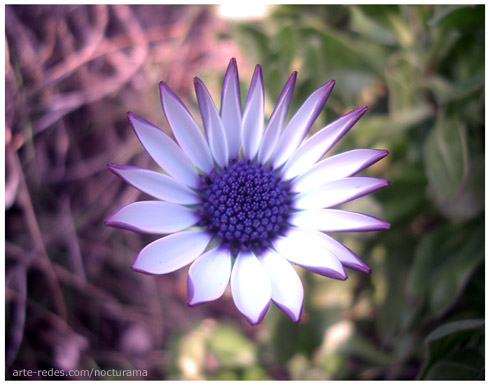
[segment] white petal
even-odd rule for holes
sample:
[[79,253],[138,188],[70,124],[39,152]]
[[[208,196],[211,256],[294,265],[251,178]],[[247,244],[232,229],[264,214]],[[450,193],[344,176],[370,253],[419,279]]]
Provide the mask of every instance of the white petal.
[[185,205],[197,204],[201,202],[200,197],[192,190],[183,184],[171,177],[160,173],[136,167],[111,164],[107,166],[116,174],[128,183],[143,192],[162,200]]
[[298,72],[294,71],[289,78],[284,87],[281,93],[264,133],[259,150],[258,159],[260,164],[265,164],[273,153],[285,121],[292,96]]
[[274,247],[278,253],[290,261],[298,265],[318,274],[337,279],[346,279],[346,274],[341,262],[333,253],[326,249],[320,237],[314,232],[295,228],[291,228],[286,236],[279,236],[274,243]]
[[272,289],[272,299],[280,309],[281,308],[293,321],[298,322],[300,318],[303,303],[304,293],[303,286],[300,278],[294,268],[288,261],[271,249],[269,249],[259,258],[268,273]]
[[177,204],[159,201],[141,201],[132,203],[124,207],[107,219],[106,218],[105,224],[110,226],[127,229],[139,232],[159,234],[166,234],[180,231],[196,224],[200,219],[195,210],[184,207]]
[[292,192],[297,192],[306,191],[314,188],[326,182],[353,175],[386,156],[388,152],[384,150],[370,149],[357,149],[338,154],[320,161],[309,170],[302,175],[298,176],[291,184]]
[[209,146],[214,158],[220,167],[223,168],[228,164],[228,147],[227,140],[221,119],[218,113],[211,96],[203,83],[200,79],[196,78],[194,80],[196,92],[203,122],[203,124],[208,136]]
[[388,181],[384,179],[368,177],[349,177],[325,183],[313,189],[301,193],[294,198],[293,203],[293,208],[300,209],[325,208],[334,206],[357,198],[370,193],[388,185]]
[[205,253],[196,259],[190,267],[188,275],[188,301],[189,305],[195,305],[199,303],[215,300],[222,296],[226,289],[230,279],[231,269],[231,256],[228,249],[217,247]]
[[188,157],[199,169],[208,174],[214,167],[213,160],[206,140],[201,130],[190,113],[181,101],[165,83],[161,82],[160,86],[162,107],[169,124],[177,141]]
[[299,147],[291,156],[281,172],[284,180],[289,180],[306,171],[326,153],[362,116],[367,111],[368,107],[361,107],[339,118],[316,133]]
[[278,168],[286,162],[288,158],[299,145],[314,122],[322,110],[324,105],[334,86],[335,82],[332,80],[322,86],[313,93],[310,96],[291,119],[280,136],[276,149],[272,157],[274,167]]
[[240,252],[234,264],[231,276],[231,290],[234,302],[239,311],[253,324],[259,323],[264,316],[268,309],[271,298],[271,284],[266,270],[253,253],[249,252]]
[[151,243],[141,250],[141,251],[131,267],[135,271],[152,274],[166,274],[177,270],[189,264],[202,254],[209,242],[212,236],[204,230],[188,230],[169,235],[159,239]]
[[142,249],[131,266],[134,271],[151,274],[166,274],[179,269],[189,264],[202,254],[211,239],[211,235],[204,230],[186,230],[179,233],[171,234],[157,240],[151,243]]
[[367,273],[370,273],[370,268],[358,257],[348,248],[333,238],[323,233],[317,233],[323,238],[325,243],[325,247],[331,251],[342,263],[346,267],[347,267]]
[[227,69],[223,82],[221,102],[220,115],[225,129],[228,142],[228,153],[230,159],[238,159],[240,144],[241,120],[241,102],[238,75],[236,60],[232,58]]
[[369,231],[389,229],[390,225],[383,221],[374,217],[358,213],[333,209],[313,209],[296,212],[291,215],[290,223],[296,226],[307,229],[312,229],[329,232],[358,231]]
[[263,132],[264,120],[264,94],[261,67],[257,64],[252,78],[243,114],[241,130],[241,136],[242,148],[245,159],[254,159],[259,147]]
[[128,117],[140,141],[150,155],[161,168],[178,180],[187,185],[195,188],[199,187],[199,178],[194,168],[192,163],[182,150],[173,140],[157,127],[136,115],[130,112]]

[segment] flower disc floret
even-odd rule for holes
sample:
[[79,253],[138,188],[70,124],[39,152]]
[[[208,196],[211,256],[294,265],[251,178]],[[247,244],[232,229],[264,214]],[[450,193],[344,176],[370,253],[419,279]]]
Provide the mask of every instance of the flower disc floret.
[[248,161],[243,160],[232,163],[221,171],[212,171],[205,179],[201,190],[203,197],[201,216],[201,226],[207,227],[212,234],[220,238],[222,244],[228,246],[232,252],[255,250],[262,251],[279,235],[283,233],[288,226],[288,221],[290,210],[290,195],[287,186],[271,168]]

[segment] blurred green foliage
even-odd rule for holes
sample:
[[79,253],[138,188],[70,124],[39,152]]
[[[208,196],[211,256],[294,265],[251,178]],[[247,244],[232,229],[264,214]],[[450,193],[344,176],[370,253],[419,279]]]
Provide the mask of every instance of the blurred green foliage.
[[[484,19],[484,6],[429,5],[405,6],[306,6],[275,6],[273,13],[259,22],[238,23],[230,38],[238,39],[246,55],[262,65],[269,113],[291,71],[298,70],[299,75],[291,110],[295,111],[313,90],[330,79],[338,82],[315,129],[364,103],[371,109],[332,152],[362,147],[389,149],[390,156],[368,170],[366,174],[388,178],[391,182],[389,188],[344,206],[378,216],[392,223],[392,229],[383,233],[345,234],[338,237],[370,265],[372,273],[368,276],[352,271],[347,282],[337,282],[302,271],[306,297],[302,321],[296,325],[276,309],[269,312],[254,345],[236,330],[218,323],[205,335],[196,336],[204,325],[197,326],[196,335],[183,336],[178,343],[181,352],[188,338],[200,338],[199,346],[207,345],[218,366],[235,379],[254,378],[247,370],[260,374],[260,367],[285,367],[284,379],[482,379],[484,375]],[[208,373],[207,378],[221,378],[225,376]],[[248,363],[246,371],[237,362]]]

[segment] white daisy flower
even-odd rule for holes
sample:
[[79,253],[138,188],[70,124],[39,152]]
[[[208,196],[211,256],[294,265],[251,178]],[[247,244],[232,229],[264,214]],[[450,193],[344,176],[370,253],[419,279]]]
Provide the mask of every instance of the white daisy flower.
[[312,93],[286,125],[285,121],[296,80],[296,71],[288,79],[271,116],[264,129],[264,94],[261,67],[257,64],[242,113],[236,60],[231,59],[223,84],[220,113],[216,108],[206,86],[195,77],[195,87],[205,133],[200,128],[182,102],[164,82],[160,84],[162,107],[176,141],[152,124],[132,113],[128,113],[129,119],[143,146],[165,173],[161,173],[130,166],[108,165],[111,170],[134,187],[156,198],[156,200],[135,202],[122,208],[105,221],[107,225],[144,233],[166,234],[141,250],[132,266],[135,271],[152,274],[167,274],[190,264],[188,275],[188,304],[193,305],[219,299],[230,283],[232,296],[238,310],[253,324],[259,323],[267,311],[271,300],[295,322],[300,320],[304,294],[302,283],[291,263],[321,275],[342,280],[347,278],[345,267],[369,273],[369,267],[351,251],[326,233],[333,232],[381,230],[391,228],[388,223],[368,215],[331,208],[387,186],[388,181],[384,179],[352,176],[387,155],[387,151],[374,149],[356,149],[323,159],[323,155],[362,117],[368,107],[360,107],[329,124],[307,139],[306,135],[321,111],[335,83],[331,80]]

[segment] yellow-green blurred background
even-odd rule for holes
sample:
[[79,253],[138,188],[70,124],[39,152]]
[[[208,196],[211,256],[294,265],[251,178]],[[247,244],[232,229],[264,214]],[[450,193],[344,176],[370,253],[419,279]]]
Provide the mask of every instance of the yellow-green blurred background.
[[[21,369],[135,369],[147,372],[132,379],[320,380],[331,379],[484,379],[484,42],[484,5],[316,6],[273,5],[258,11],[253,18],[237,18],[219,6],[39,5],[8,5],[5,9],[6,35],[5,197],[6,245],[6,379],[51,377],[18,375]],[[238,313],[228,292],[218,301],[190,308],[186,304],[186,269],[162,277],[134,273],[128,268],[141,248],[155,237],[104,227],[103,219],[119,208],[140,198],[139,193],[105,169],[108,162],[156,168],[135,136],[125,116],[128,109],[170,132],[161,110],[157,83],[163,79],[182,98],[200,124],[192,80],[197,75],[205,82],[219,106],[222,79],[230,57],[237,58],[243,101],[255,64],[262,64],[266,94],[266,111],[270,113],[285,81],[294,69],[299,72],[291,110],[295,111],[312,91],[332,78],[337,84],[313,130],[360,105],[368,105],[371,109],[329,154],[353,148],[385,148],[391,154],[362,174],[388,178],[392,184],[383,190],[345,205],[348,209],[375,215],[393,224],[391,230],[378,233],[347,233],[337,236],[373,269],[370,275],[348,270],[348,281],[335,281],[301,270],[306,295],[301,323],[295,324],[273,305],[262,323],[253,327]],[[80,372],[70,378],[90,378]],[[244,17],[250,9],[237,12]]]

